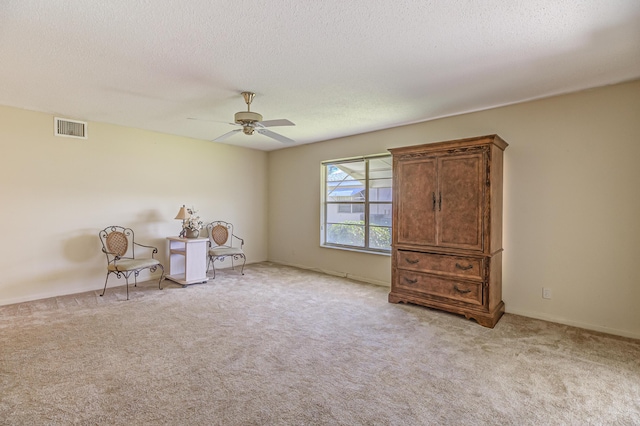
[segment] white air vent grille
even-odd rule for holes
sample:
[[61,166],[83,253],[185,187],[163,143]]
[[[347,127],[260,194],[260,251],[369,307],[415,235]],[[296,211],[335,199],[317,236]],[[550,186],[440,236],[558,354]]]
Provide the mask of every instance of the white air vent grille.
[[54,120],[54,135],[59,136],[79,138],[87,139],[87,123],[85,122],[66,119],[58,118],[56,117]]

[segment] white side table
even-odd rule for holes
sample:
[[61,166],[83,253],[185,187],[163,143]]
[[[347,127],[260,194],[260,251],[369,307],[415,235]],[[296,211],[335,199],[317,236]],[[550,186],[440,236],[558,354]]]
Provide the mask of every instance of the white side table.
[[208,238],[195,238],[167,237],[168,243],[168,248],[169,270],[166,278],[180,284],[184,287],[189,284],[204,283],[208,281],[206,274],[206,267]]

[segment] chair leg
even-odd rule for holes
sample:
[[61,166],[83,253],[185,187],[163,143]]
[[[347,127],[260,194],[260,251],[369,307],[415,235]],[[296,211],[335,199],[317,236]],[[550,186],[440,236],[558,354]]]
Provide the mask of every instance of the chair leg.
[[110,273],[108,271],[106,276],[104,288],[102,294],[100,294],[101,297],[105,294],[106,290],[107,283],[109,276]]
[[162,290],[161,283],[164,279],[165,278],[165,274],[164,269],[162,265],[157,265],[161,268],[162,272],[159,281],[159,289]]
[[215,279],[216,275],[215,262],[215,258],[212,258],[211,263],[211,264],[213,271],[213,279]]
[[243,262],[241,270],[241,275],[244,275],[244,269],[246,262],[246,256],[243,255],[242,258],[243,258]]
[[128,276],[125,276],[126,284],[126,296],[127,294],[126,300],[129,300],[129,289]]

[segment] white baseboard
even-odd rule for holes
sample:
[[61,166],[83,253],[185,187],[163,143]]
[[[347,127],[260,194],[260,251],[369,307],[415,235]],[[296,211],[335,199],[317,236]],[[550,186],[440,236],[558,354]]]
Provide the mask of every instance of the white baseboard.
[[[99,285],[94,288],[83,289],[76,291],[71,291],[62,289],[62,291],[53,291],[14,298],[4,299],[0,299],[0,306],[28,302],[56,297],[66,296],[73,294],[102,290],[104,287],[104,275],[101,275]],[[156,272],[152,273],[141,282],[152,281],[157,281],[160,277],[160,273]],[[122,286],[126,284],[122,279],[122,283],[112,282],[113,278],[112,277],[106,290],[112,287]],[[231,263],[224,265],[220,263],[216,265],[218,269],[228,269],[232,267]],[[249,265],[257,262],[247,262],[246,265]],[[236,269],[238,266],[236,263]]]
[[571,320],[564,318],[528,311],[512,310],[508,308],[508,303],[506,303],[506,313],[532,318],[565,325],[584,329],[613,335],[635,339],[640,339],[640,334],[628,331],[602,326]]
[[[506,312],[509,313],[526,317],[536,319],[552,322],[603,333],[624,337],[636,339],[640,339],[640,334],[628,331],[586,323],[566,319],[533,312],[513,310],[508,309],[508,302]],[[390,287],[390,283],[357,276],[342,272],[327,270],[320,268],[314,268],[302,265],[279,261],[270,261],[272,263],[304,269],[336,276],[343,277],[372,284]]]
[[329,275],[341,277],[351,279],[356,281],[365,282],[371,284],[382,286],[390,288],[390,283],[388,282],[373,279],[343,272],[318,268],[310,267],[305,265],[301,265],[282,261],[270,260],[269,262],[276,264],[287,266],[295,267],[301,269],[317,272],[323,273]]
[[[70,289],[59,291],[53,291],[14,298],[0,300],[0,306],[28,302],[56,297],[65,296],[93,291],[101,291],[104,287],[104,274],[101,278],[102,280],[97,287],[68,292]],[[126,285],[125,279],[117,280],[111,278],[107,287],[107,292],[109,288]],[[157,272],[151,274],[142,281],[139,281],[139,283],[150,281],[156,281],[160,278],[160,274]],[[115,281],[123,281],[121,283]]]

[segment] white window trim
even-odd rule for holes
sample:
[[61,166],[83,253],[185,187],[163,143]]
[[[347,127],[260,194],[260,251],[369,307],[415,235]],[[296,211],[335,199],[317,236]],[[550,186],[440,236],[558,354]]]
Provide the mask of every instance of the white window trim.
[[[391,256],[391,248],[387,249],[380,249],[345,245],[330,243],[326,243],[325,239],[326,233],[326,216],[327,200],[326,202],[327,185],[326,166],[330,164],[350,162],[355,162],[387,157],[391,158],[390,153],[381,153],[370,155],[321,161],[321,183],[320,224],[320,247],[334,249],[357,252],[382,255],[387,256]],[[368,207],[370,203],[368,199],[369,193],[369,189],[368,185],[369,177],[368,162],[366,165],[365,199],[364,204],[365,215],[368,219],[369,213]],[[368,228],[369,222],[365,219],[365,243],[368,243],[369,232]],[[391,200],[383,203],[390,204]]]

